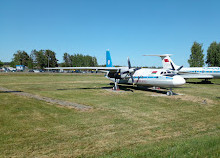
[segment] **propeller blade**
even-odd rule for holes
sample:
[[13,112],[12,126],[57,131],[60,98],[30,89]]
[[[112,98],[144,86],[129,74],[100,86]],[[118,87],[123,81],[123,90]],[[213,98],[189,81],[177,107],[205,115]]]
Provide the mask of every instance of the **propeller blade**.
[[132,73],[130,73],[130,74],[132,81],[133,86],[134,84],[134,79]]
[[136,69],[135,67],[135,71],[141,69],[141,67],[137,67]]
[[130,72],[128,71],[126,71],[121,74],[126,74]]
[[175,70],[174,66],[173,65],[171,61],[171,65],[172,69],[170,70]]
[[128,72],[131,78],[133,86],[134,85],[134,81],[133,74],[137,69],[132,68],[131,70],[131,63],[129,57],[128,58],[128,71],[126,71],[127,74]]
[[130,70],[131,66],[131,65],[129,57],[128,58],[128,67]]
[[181,66],[176,70],[179,71],[183,68],[183,65]]

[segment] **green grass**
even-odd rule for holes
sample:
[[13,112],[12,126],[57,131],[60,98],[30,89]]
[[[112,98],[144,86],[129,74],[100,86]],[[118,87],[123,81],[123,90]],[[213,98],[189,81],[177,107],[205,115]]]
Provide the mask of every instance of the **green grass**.
[[[44,156],[57,157],[220,157],[220,80],[213,80],[213,84],[187,84],[180,88],[174,89],[174,92],[182,93],[184,96],[160,97],[153,97],[150,95],[158,93],[153,92],[133,89],[133,92],[127,91],[117,93],[101,88],[104,87],[111,87],[108,80],[101,75],[97,74],[38,74],[12,73],[8,74],[2,73],[0,76],[0,86],[5,88],[27,92],[39,95],[88,105],[93,107],[93,110],[85,112],[58,106],[33,99],[27,98],[10,93],[0,93],[0,153],[1,157],[40,157]],[[127,87],[128,90],[133,87]]]
[[139,157],[156,157],[160,158],[161,157],[219,157],[220,155],[219,150],[219,146],[220,138],[217,136],[200,136],[200,137],[188,139],[181,140],[168,140],[164,140],[152,144],[138,145],[133,148],[133,147],[130,148],[128,147],[124,149],[119,149],[118,151],[110,152],[106,154],[102,155],[102,157],[124,157],[128,158]]

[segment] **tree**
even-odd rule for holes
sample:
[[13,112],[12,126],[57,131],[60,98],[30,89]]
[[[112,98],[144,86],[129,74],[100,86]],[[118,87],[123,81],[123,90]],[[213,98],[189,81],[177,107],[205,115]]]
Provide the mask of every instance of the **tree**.
[[98,63],[96,57],[92,57],[92,66],[96,67],[97,65],[98,67]]
[[194,42],[193,46],[191,47],[191,51],[190,60],[189,58],[188,62],[191,68],[192,67],[200,67],[204,66],[204,56],[202,46],[203,45],[196,42]]
[[17,65],[23,65],[28,66],[29,56],[27,53],[28,52],[18,50],[13,56],[14,56],[12,62],[14,66]]
[[29,69],[33,69],[34,68],[34,64],[33,59],[31,56],[31,54],[28,62],[28,67]]
[[11,66],[9,67],[16,67],[17,63],[16,65],[15,61],[12,60],[9,65]]
[[0,66],[1,68],[4,64],[1,60],[0,62]]
[[76,54],[75,56],[76,60],[76,64],[75,62],[76,66],[80,67],[85,66],[83,59],[83,55],[81,54]]
[[63,57],[64,63],[62,63],[62,66],[65,67],[70,67],[68,66],[77,67],[93,67],[98,66],[97,60],[96,57],[94,57],[87,55],[86,56],[81,54],[79,54],[69,55],[68,53],[64,53]]
[[214,41],[214,42],[211,43],[207,51],[207,58],[206,62],[208,65],[209,66],[220,66],[220,43],[218,43]]
[[43,50],[37,51],[38,50],[33,50],[32,53],[33,57],[33,61],[34,61],[36,67],[40,69],[44,69],[42,68],[46,67],[47,60],[44,54],[44,51]]
[[92,57],[88,55],[85,56],[81,54],[73,54],[75,55],[71,55],[70,57],[72,64],[72,66],[77,67],[85,67],[83,66],[88,67],[93,67],[98,65],[96,57]]
[[42,69],[49,66],[50,67],[54,67],[58,66],[55,52],[54,52],[50,50],[42,50],[36,51],[38,50],[33,50],[31,54],[31,57],[33,61],[34,65],[35,66],[40,69]]
[[50,50],[44,50],[44,55],[47,61],[47,64],[44,64],[48,66],[46,67],[50,66],[48,67],[57,67],[58,66],[57,62],[58,60],[56,58],[56,53]]
[[68,67],[72,66],[72,62],[71,57],[68,53],[64,53],[63,58],[64,62],[63,65],[64,67]]
[[37,50],[35,49],[31,51],[30,57],[32,61],[33,65],[33,68],[37,67],[37,59],[36,58]]

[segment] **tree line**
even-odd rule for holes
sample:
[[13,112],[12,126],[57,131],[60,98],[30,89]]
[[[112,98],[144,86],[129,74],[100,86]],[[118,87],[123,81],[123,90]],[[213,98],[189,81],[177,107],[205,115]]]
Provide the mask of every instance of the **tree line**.
[[[22,65],[26,66],[30,69],[34,69],[35,68],[39,69],[43,69],[46,67],[56,67],[58,66],[58,62],[57,58],[56,57],[56,53],[53,51],[48,49],[46,50],[39,50],[39,51],[34,49],[34,50],[31,51],[30,55],[25,51],[18,50],[17,52],[13,54],[13,58],[10,64],[11,67],[15,67],[17,65]],[[63,58],[64,62],[60,64],[59,65],[62,66],[68,67],[71,66],[76,66],[80,67],[85,66],[98,66],[97,60],[96,57],[94,57],[87,55],[77,54],[71,55],[67,53],[64,53]]]
[[96,57],[94,57],[87,55],[77,54],[71,55],[67,53],[64,53],[63,57],[64,63],[61,64],[62,67],[86,67],[91,66],[89,67],[94,67],[98,66],[97,60]]
[[206,61],[204,60],[204,56],[203,51],[204,51],[202,47],[203,45],[202,43],[194,42],[191,48],[191,54],[189,59],[188,62],[191,68],[192,67],[201,67],[205,65],[205,63],[210,67],[215,67],[213,66],[220,67],[220,43],[218,43],[214,41],[215,42],[212,42],[208,48],[207,53]]
[[42,50],[36,51],[38,50],[32,50],[30,54],[30,55],[25,51],[18,50],[17,52],[13,54],[13,58],[11,64],[10,62],[10,66],[15,67],[17,65],[22,65],[26,66],[30,69],[36,68],[41,69],[42,69],[48,66],[50,67],[54,67],[58,66],[58,65],[55,52],[54,52],[50,50]]
[[[25,51],[18,50],[17,52],[13,54],[13,58],[11,62],[10,61],[10,66],[14,67],[17,65],[22,65],[26,66],[30,69],[39,68],[37,69],[42,69],[46,67],[57,67],[58,65],[58,61],[56,57],[56,53],[53,51],[48,49],[46,50],[37,50],[35,49],[31,51],[30,55]],[[220,67],[220,43],[215,42],[212,42],[208,48],[207,53],[206,60],[205,62],[203,51],[203,44],[195,41],[192,46],[191,49],[191,53],[190,57],[188,61],[190,67],[201,67],[205,65],[205,63],[210,67],[211,67],[215,66]],[[90,55],[75,54],[71,55],[67,53],[64,53],[63,58],[64,62],[59,64],[59,66],[66,67],[93,67],[98,66],[97,60],[96,57],[88,56]],[[0,61],[0,67],[3,66],[3,62]]]

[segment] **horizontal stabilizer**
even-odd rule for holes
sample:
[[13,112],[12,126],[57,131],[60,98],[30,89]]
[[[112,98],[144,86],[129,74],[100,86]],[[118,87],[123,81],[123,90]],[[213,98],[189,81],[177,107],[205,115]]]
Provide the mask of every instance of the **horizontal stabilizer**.
[[153,54],[149,55],[142,55],[145,56],[155,56],[162,57],[171,56],[173,54],[159,54],[151,55]]
[[155,55],[150,54],[148,55],[142,55],[145,56],[156,56],[161,58],[162,60],[163,67],[164,69],[168,69],[173,70],[179,68],[179,66],[175,65],[171,59],[170,56],[173,54],[153,54]]

